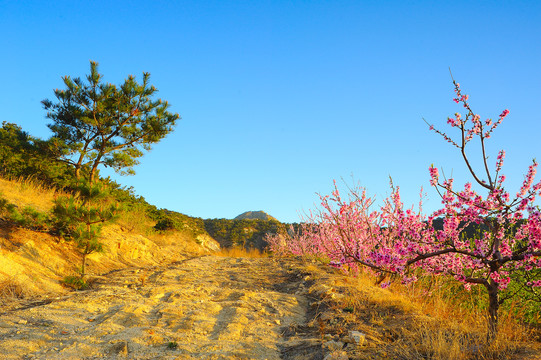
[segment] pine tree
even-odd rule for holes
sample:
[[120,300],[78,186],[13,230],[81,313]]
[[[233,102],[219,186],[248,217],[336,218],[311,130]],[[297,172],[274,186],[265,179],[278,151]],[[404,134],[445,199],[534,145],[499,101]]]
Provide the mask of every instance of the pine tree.
[[173,130],[179,115],[168,112],[169,105],[166,101],[151,99],[158,90],[149,83],[150,73],[143,73],[143,84],[137,83],[134,76],[130,76],[119,86],[102,82],[102,76],[98,71],[98,63],[91,61],[86,83],[79,78],[63,77],[66,90],[54,90],[58,103],[43,99],[42,103],[47,112],[47,117],[53,121],[49,126],[54,135],[47,141],[48,149],[55,158],[72,166],[77,184],[74,195],[57,199],[53,211],[60,229],[67,239],[73,240],[82,255],[81,280],[85,277],[87,256],[92,253],[103,251],[105,247],[101,241],[101,229],[103,224],[114,220],[119,208],[113,204],[108,204],[106,187],[100,182],[98,174],[100,165],[112,168],[121,174],[134,174],[133,166],[138,164],[138,158],[143,155],[143,150],[150,150],[152,144],[157,143]]
[[48,127],[52,130],[53,136],[49,142],[53,153],[56,158],[73,166],[76,178],[81,179],[81,170],[86,173],[91,183],[95,180],[99,165],[110,167],[122,174],[133,174],[133,166],[139,163],[137,159],[143,155],[143,150],[150,150],[152,144],[157,143],[173,130],[179,115],[168,112],[169,105],[167,101],[151,99],[158,90],[149,84],[150,74],[144,72],[142,84],[137,83],[134,76],[130,75],[120,86],[102,82],[102,76],[98,71],[98,63],[90,61],[90,75],[86,76],[87,84],[79,78],[63,77],[66,90],[56,89],[54,92],[58,102],[54,103],[48,99],[41,101],[47,113],[47,117],[53,121]]
[[86,263],[87,255],[96,252],[102,252],[104,248],[101,238],[101,230],[104,223],[114,220],[119,211],[118,205],[107,200],[109,194],[105,186],[99,182],[91,184],[87,181],[82,181],[77,190],[76,195],[56,198],[53,212],[57,220],[59,229],[62,229],[62,235],[69,240],[73,241],[82,256],[81,272],[81,279],[86,275]]

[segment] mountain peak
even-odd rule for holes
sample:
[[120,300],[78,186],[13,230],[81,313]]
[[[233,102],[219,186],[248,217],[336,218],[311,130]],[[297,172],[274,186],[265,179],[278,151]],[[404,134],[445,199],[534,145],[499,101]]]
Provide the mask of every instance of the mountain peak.
[[245,220],[243,219],[254,220],[256,219],[261,220],[276,220],[275,218],[269,215],[263,211],[248,211],[241,214],[234,218],[234,220]]

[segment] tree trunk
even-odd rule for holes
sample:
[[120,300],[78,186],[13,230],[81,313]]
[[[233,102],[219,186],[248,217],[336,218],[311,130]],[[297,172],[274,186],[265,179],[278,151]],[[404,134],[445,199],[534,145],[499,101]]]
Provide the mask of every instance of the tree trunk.
[[81,274],[81,278],[83,278],[85,277],[86,263],[86,256],[87,256],[86,252],[83,252],[82,257],[82,263]]
[[489,301],[489,306],[488,310],[489,314],[488,319],[488,328],[487,339],[490,344],[495,338],[497,333],[498,323],[499,294],[499,284],[490,279],[489,283],[486,287],[488,291]]
[[97,165],[93,166],[90,172],[89,179],[91,186],[94,182],[95,178],[95,172],[97,168]]
[[94,162],[90,171],[89,178],[90,183],[91,185],[94,184],[96,173],[98,166],[102,157],[102,155],[99,155],[94,161]]

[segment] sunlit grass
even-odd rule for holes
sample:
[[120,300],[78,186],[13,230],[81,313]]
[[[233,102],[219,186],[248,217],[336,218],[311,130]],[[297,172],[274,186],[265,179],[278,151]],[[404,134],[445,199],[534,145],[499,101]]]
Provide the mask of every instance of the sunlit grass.
[[11,203],[20,208],[23,208],[29,206],[39,211],[46,212],[50,211],[53,207],[55,198],[66,194],[53,188],[47,186],[35,179],[31,178],[23,178],[7,180],[7,179],[0,177],[0,195]]
[[154,233],[153,228],[156,222],[148,217],[146,207],[143,205],[136,205],[128,208],[123,208],[121,212],[117,221],[118,225],[122,227],[122,228],[131,232],[148,236]]
[[223,248],[219,251],[213,254],[214,255],[225,257],[240,258],[264,258],[270,256],[266,252],[262,252],[258,249],[252,248],[247,249],[239,247],[232,247],[230,248]]
[[497,338],[487,343],[487,328],[486,309],[476,306],[476,295],[465,291],[459,291],[444,279],[434,279],[432,283],[424,281],[406,286],[398,282],[386,289],[374,285],[376,280],[373,275],[361,273],[354,276],[341,274],[325,275],[314,265],[310,264],[304,267],[316,284],[324,284],[329,287],[324,296],[324,302],[329,310],[319,310],[333,312],[332,316],[326,316],[331,320],[324,322],[320,321],[318,325],[322,334],[331,334],[343,337],[351,330],[361,331],[367,335],[367,345],[354,354],[356,359],[520,359],[536,353],[540,347],[535,341],[531,329],[521,323],[516,310],[511,306],[500,310],[499,329]]
[[6,278],[0,281],[0,302],[12,300],[17,299],[21,299],[25,297],[25,291],[23,287],[13,278]]

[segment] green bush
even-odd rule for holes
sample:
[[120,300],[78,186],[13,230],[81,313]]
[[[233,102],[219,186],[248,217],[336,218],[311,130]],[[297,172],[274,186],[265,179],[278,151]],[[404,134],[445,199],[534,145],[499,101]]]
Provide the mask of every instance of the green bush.
[[73,176],[71,170],[67,164],[55,160],[54,156],[50,151],[50,143],[31,136],[27,133],[19,126],[13,123],[3,122],[0,131],[0,175],[6,178],[24,178],[33,177],[43,182],[48,185],[58,188],[68,188],[72,183]]
[[180,213],[163,209],[150,211],[150,215],[156,222],[154,229],[161,232],[166,231],[180,231],[190,233],[194,238],[200,235],[206,233],[203,219],[191,217]]
[[71,288],[75,290],[85,290],[89,288],[89,284],[85,279],[80,277],[81,276],[69,275],[71,276],[66,276],[63,280],[63,285],[64,285]]
[[49,214],[36,210],[32,207],[28,206],[19,211],[18,207],[2,197],[0,197],[0,215],[6,220],[18,226],[40,231],[48,229],[51,224],[51,220]]

